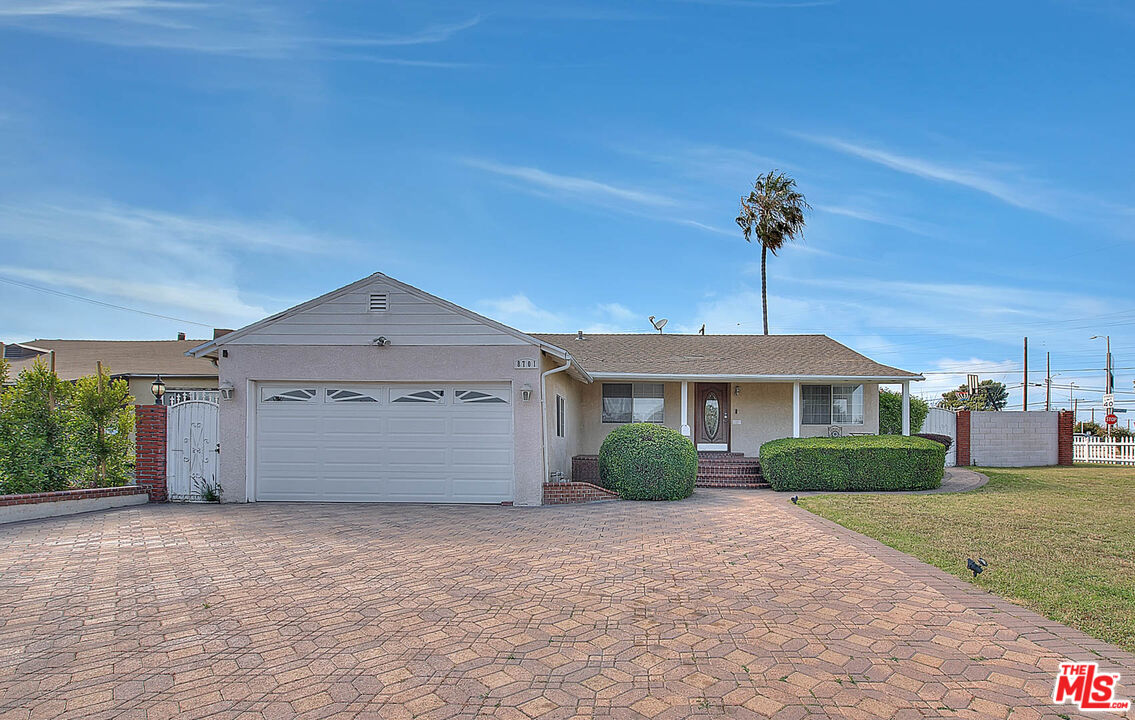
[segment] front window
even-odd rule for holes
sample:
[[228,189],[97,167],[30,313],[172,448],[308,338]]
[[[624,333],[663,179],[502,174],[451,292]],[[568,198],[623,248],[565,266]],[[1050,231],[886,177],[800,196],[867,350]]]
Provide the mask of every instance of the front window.
[[646,422],[662,424],[664,416],[664,387],[662,383],[605,383],[602,387],[602,423],[613,423]]
[[803,407],[802,424],[809,425],[854,424],[863,424],[864,420],[863,400],[864,396],[863,385],[804,385],[801,389],[801,394]]

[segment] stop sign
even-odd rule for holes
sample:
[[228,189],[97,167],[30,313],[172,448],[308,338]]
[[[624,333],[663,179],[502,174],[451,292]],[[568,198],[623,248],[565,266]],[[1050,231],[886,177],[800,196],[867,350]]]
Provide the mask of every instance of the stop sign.
[[1115,414],[1110,413],[1105,417],[1105,421],[1107,425],[1114,425],[1117,423],[1118,419]]

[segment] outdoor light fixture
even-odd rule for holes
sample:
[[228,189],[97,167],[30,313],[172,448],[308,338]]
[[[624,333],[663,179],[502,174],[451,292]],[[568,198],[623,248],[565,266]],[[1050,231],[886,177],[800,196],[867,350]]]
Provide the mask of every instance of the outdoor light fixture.
[[231,382],[225,381],[220,384],[219,389],[219,395],[222,400],[229,401],[233,399],[234,388]]
[[735,397],[739,397],[740,393],[740,385],[734,385],[734,395]]
[[522,401],[526,402],[530,401],[531,397],[532,390],[530,384],[526,384],[521,387],[521,397]]
[[165,392],[165,383],[158,374],[155,378],[151,386],[151,391],[154,396],[156,405],[160,405],[162,402],[162,398]]

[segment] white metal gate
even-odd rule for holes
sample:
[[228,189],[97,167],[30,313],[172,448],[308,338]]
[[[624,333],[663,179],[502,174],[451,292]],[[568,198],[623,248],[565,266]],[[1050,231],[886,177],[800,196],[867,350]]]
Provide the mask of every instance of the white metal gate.
[[190,400],[169,407],[167,422],[167,493],[171,501],[192,501],[201,499],[201,492],[205,484],[215,486],[218,482],[217,472],[219,451],[218,436],[218,405],[212,401]]
[[947,452],[945,462],[946,467],[952,467],[956,465],[956,445],[957,441],[956,420],[956,414],[952,411],[936,407],[930,407],[920,432],[947,435],[954,440]]

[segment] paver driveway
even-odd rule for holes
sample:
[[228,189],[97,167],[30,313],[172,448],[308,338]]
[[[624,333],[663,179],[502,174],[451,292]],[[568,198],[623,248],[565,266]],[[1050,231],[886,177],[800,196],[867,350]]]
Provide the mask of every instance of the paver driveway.
[[771,492],[701,491],[682,503],[626,503],[540,508],[332,505],[150,506],[0,527],[0,717],[28,717],[589,717],[979,717],[1057,717],[1048,699],[1058,657],[1095,659],[1135,680],[1133,657],[1004,603],[915,561],[805,513]]

